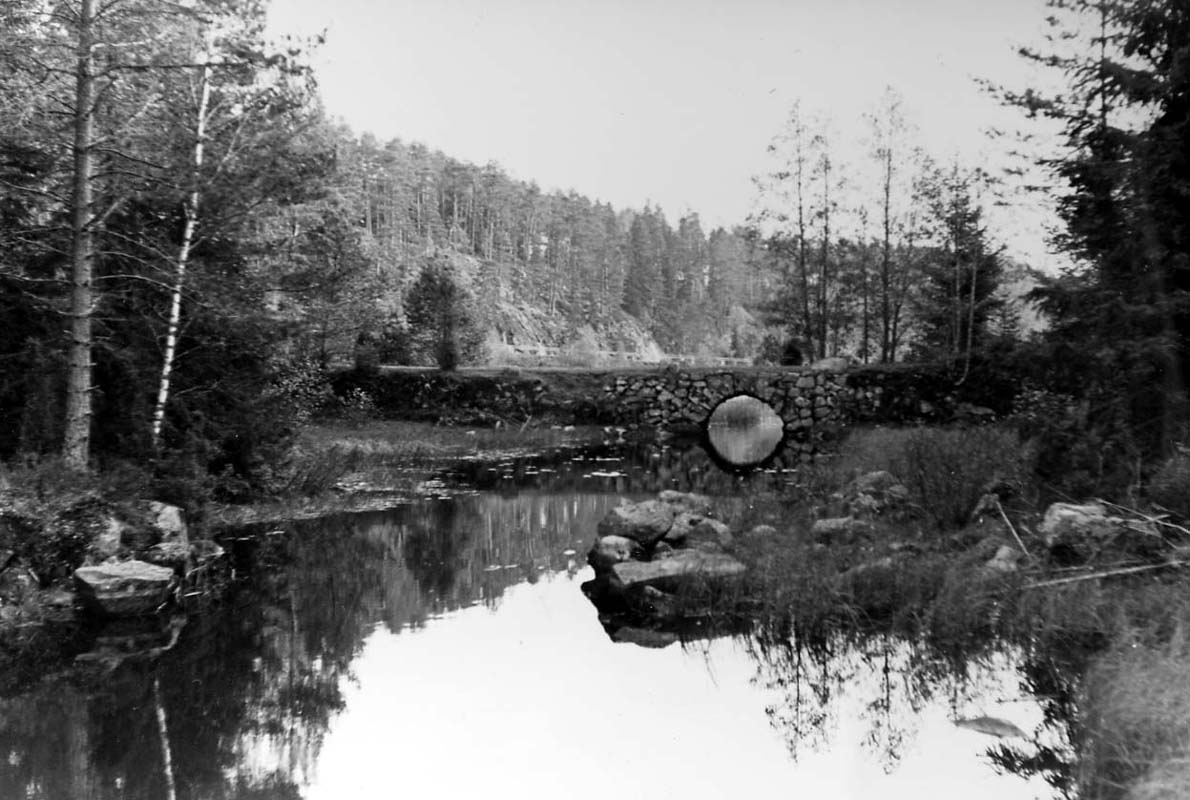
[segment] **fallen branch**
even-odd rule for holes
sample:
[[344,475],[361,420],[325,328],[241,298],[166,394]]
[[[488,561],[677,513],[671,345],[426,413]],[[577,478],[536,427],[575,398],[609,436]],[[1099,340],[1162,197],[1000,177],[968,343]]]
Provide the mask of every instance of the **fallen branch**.
[[1166,562],[1105,571],[1070,577],[1027,584],[1022,588],[1026,590],[1068,584],[1085,581],[1136,573],[1170,567],[1186,566],[1190,562],[1184,561],[1171,561]]
[[995,506],[1001,517],[1009,529],[1017,543],[1020,547],[1025,556],[1031,559],[1032,557],[1012,523],[1003,508],[997,495],[995,502]]
[[1190,529],[1168,521],[1167,515],[1152,516],[1131,508],[1096,498],[1095,502],[1126,512],[1140,518],[1141,520],[1173,529],[1186,536],[1190,536]]

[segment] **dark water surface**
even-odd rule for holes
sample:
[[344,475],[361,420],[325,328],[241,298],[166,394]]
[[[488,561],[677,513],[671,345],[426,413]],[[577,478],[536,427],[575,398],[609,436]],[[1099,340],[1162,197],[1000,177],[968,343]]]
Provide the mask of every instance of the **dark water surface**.
[[172,649],[144,654],[170,640],[169,619],[154,630],[77,631],[63,647],[92,655],[9,681],[0,702],[0,798],[311,798],[473,797],[568,798],[882,797],[1043,798],[1058,796],[1042,779],[1000,773],[987,751],[1005,743],[1029,755],[1038,743],[1024,738],[1000,740],[953,724],[959,718],[992,716],[1030,733],[1043,729],[1042,707],[1023,690],[1017,654],[998,651],[960,670],[922,669],[922,653],[893,639],[837,644],[812,659],[779,647],[760,648],[747,636],[651,647],[611,641],[578,585],[591,575],[582,558],[600,518],[617,503],[668,488],[707,490],[727,503],[744,503],[749,482],[779,484],[789,477],[773,471],[746,479],[720,472],[701,451],[623,445],[492,464],[462,463],[440,478],[440,495],[393,509],[241,533],[231,538],[236,574],[222,599],[188,620]]

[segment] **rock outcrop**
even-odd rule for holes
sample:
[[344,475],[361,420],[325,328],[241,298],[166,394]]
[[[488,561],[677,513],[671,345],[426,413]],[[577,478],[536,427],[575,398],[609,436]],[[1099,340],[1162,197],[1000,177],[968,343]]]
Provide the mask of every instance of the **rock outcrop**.
[[1038,530],[1051,557],[1055,562],[1066,565],[1084,564],[1096,560],[1103,552],[1108,551],[1147,558],[1158,556],[1165,550],[1167,544],[1152,521],[1110,514],[1105,504],[1094,502],[1084,504],[1054,503],[1046,511]]
[[166,602],[175,584],[174,569],[136,560],[78,568],[74,573],[75,586],[79,598],[89,607],[106,616],[135,616],[153,613]]
[[606,624],[614,616],[622,620],[609,631],[615,640],[638,641],[638,636],[616,638],[613,632],[627,626],[633,630],[680,627],[682,620],[695,616],[705,616],[691,597],[741,577],[747,568],[729,552],[735,540],[728,525],[714,518],[711,500],[702,495],[665,491],[657,499],[625,504],[613,509],[597,526],[598,535],[586,558],[596,571],[596,578],[584,584],[583,590],[601,612]]

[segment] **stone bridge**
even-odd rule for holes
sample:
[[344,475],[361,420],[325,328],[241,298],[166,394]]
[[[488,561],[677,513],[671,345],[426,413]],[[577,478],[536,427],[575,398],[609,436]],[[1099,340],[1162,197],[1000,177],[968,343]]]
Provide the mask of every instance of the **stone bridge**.
[[723,401],[739,395],[753,396],[769,404],[784,422],[787,438],[802,442],[828,438],[849,424],[947,421],[957,417],[1008,413],[1017,387],[1003,375],[974,369],[962,379],[948,364],[914,365],[870,365],[844,370],[819,370],[803,367],[741,367],[643,366],[613,370],[464,368],[452,373],[420,368],[388,368],[348,371],[337,374],[331,383],[339,398],[366,397],[378,416],[397,419],[422,419],[463,424],[534,419],[556,423],[642,425],[660,428],[704,428],[713,410]]
[[[664,428],[705,427],[714,409],[725,400],[742,395],[754,397],[768,404],[783,420],[786,433],[799,441],[832,436],[848,424],[941,421],[964,416],[990,416],[1011,404],[1011,392],[996,391],[993,397],[978,397],[977,381],[965,388],[956,383],[956,376],[944,365],[886,365],[840,370],[821,370],[794,367],[702,368],[671,367],[649,373],[621,374],[604,383],[601,402],[626,420]],[[990,410],[987,405],[1003,407]]]

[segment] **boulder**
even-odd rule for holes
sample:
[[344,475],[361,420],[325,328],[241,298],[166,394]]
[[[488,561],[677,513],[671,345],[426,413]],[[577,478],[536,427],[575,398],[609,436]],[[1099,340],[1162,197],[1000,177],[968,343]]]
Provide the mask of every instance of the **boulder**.
[[609,535],[598,538],[588,553],[587,562],[598,572],[604,572],[608,570],[615,564],[642,557],[643,549],[638,541],[623,536]]
[[726,548],[732,545],[733,539],[730,529],[725,523],[697,514],[683,512],[676,515],[670,529],[661,541],[673,547],[693,547],[707,549]]
[[179,575],[184,575],[190,560],[190,547],[180,542],[162,542],[152,546],[142,555],[143,560],[149,563],[169,568]]
[[152,523],[160,534],[162,542],[179,542],[183,544],[189,544],[187,525],[182,511],[179,507],[156,501],[151,501],[148,505]]
[[811,527],[811,534],[814,540],[821,544],[851,544],[872,534],[874,529],[870,521],[849,517],[828,518],[816,520]]
[[909,491],[897,478],[887,471],[881,470],[864,474],[856,478],[849,488],[848,494],[850,508],[853,515],[859,514],[869,516],[879,515],[902,505],[909,500]]
[[731,548],[734,543],[734,538],[729,526],[720,521],[711,519],[704,519],[694,527],[685,541],[685,547],[706,550],[722,550]]
[[37,590],[38,583],[35,577],[28,569],[21,566],[13,566],[0,572],[0,606],[5,602],[9,603],[18,604]]
[[901,485],[900,481],[891,473],[886,470],[878,470],[861,475],[854,480],[853,484],[857,493],[872,494],[880,494],[885,493]]
[[616,507],[598,524],[597,531],[600,537],[614,535],[633,539],[646,547],[650,547],[665,536],[672,524],[676,512],[672,505],[658,500],[651,500],[638,503],[630,503]]
[[128,526],[121,520],[114,516],[107,516],[88,547],[88,556],[90,561],[98,563],[117,555],[121,551],[123,537]]
[[760,524],[755,526],[746,534],[751,537],[762,538],[771,538],[777,535],[777,530],[774,526],[766,524]]
[[1011,546],[1003,545],[997,551],[993,557],[984,564],[983,571],[988,575],[1009,574],[1016,572],[1024,558],[1024,554]]
[[609,585],[615,592],[624,593],[651,586],[662,591],[673,592],[692,582],[725,580],[740,577],[746,570],[744,564],[728,554],[691,549],[674,550],[667,558],[646,562],[632,561],[613,565],[609,575]]
[[1066,503],[1054,503],[1048,508],[1038,529],[1052,558],[1061,563],[1071,564],[1084,563],[1094,558],[1106,547],[1151,558],[1165,549],[1165,542],[1153,524],[1145,521],[1131,520],[1109,515],[1105,506],[1099,503],[1074,504]]
[[108,616],[134,616],[151,613],[157,609],[166,601],[175,582],[174,571],[170,568],[135,560],[125,562],[78,568],[74,573],[74,580],[79,598],[92,609]]
[[713,512],[713,505],[711,499],[705,495],[693,493],[686,493],[673,490],[664,490],[658,495],[661,502],[674,506],[676,511],[682,511],[703,516],[711,516]]
[[664,541],[659,541],[654,547],[652,554],[652,559],[659,559],[668,557],[678,550],[673,546]]

